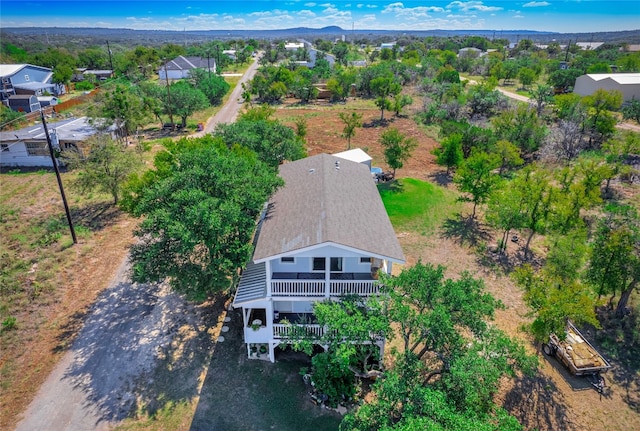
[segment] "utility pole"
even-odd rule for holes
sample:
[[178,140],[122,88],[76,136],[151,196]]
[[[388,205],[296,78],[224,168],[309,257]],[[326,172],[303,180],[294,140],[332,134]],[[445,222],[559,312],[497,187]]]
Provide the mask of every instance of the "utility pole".
[[170,119],[172,131],[175,131],[175,124],[173,120],[173,117],[171,109],[171,101],[170,88],[167,69],[166,65],[167,61],[163,59],[164,65],[165,76],[167,91],[168,99],[168,103],[167,107]]
[[210,50],[208,49],[206,50],[207,54],[207,58],[208,72],[208,76],[210,80],[211,78],[211,74],[210,57]]
[[63,202],[72,238],[74,244],[77,244],[77,239],[72,220],[71,215],[65,195],[57,161],[55,157],[53,146],[44,115],[44,111],[40,110],[42,123],[44,128],[45,133],[51,158],[54,169],[59,187]]
[[106,42],[107,43],[109,58],[110,66],[111,70],[111,74],[113,77],[114,71],[112,57],[112,53],[110,47],[108,39]]

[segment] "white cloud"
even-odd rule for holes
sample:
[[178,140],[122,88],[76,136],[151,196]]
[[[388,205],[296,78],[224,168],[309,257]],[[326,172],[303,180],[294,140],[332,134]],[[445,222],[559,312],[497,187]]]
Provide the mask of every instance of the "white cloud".
[[370,9],[374,9],[378,8],[378,6],[374,4],[367,4],[366,7]]
[[309,10],[301,10],[297,12],[297,14],[298,16],[311,18],[316,16],[316,14]]
[[549,2],[543,1],[532,1],[523,5],[523,7],[540,7],[549,6],[550,4]]
[[312,7],[316,6],[316,3],[310,2],[308,3],[304,3],[304,6],[308,7]]
[[460,1],[454,1],[449,4],[446,8],[456,8],[461,10],[465,12],[473,11],[477,11],[486,12],[503,10],[503,7],[488,6],[484,5],[482,1],[477,1],[473,0],[468,2]]

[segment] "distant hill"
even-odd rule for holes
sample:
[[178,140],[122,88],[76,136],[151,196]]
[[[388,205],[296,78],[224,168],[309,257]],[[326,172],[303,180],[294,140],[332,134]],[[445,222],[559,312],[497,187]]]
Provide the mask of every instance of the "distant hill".
[[[0,31],[1,39],[21,46],[24,42],[62,45],[71,44],[87,45],[102,44],[107,40],[125,45],[139,44],[158,45],[166,43],[191,44],[212,40],[239,39],[283,39],[294,40],[298,38],[312,39],[316,38],[331,39],[345,37],[346,40],[361,38],[375,39],[380,38],[392,39],[404,35],[423,37],[433,36],[437,37],[476,36],[507,39],[513,42],[526,38],[539,42],[546,42],[554,40],[564,43],[570,40],[583,42],[594,41],[614,43],[640,43],[640,30],[632,31],[589,33],[558,33],[527,30],[386,30],[363,29],[346,30],[336,26],[317,28],[303,27],[273,30],[191,30],[179,31],[100,28],[35,27],[5,28]],[[30,39],[25,41],[24,36]]]

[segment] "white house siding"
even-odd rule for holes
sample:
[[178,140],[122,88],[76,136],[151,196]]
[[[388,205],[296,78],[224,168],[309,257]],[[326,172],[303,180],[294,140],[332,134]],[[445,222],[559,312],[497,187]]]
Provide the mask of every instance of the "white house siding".
[[52,165],[50,155],[48,152],[48,148],[45,142],[40,143],[38,153],[42,153],[42,155],[29,155],[25,143],[21,141],[16,142],[2,142],[0,145],[0,166],[7,167],[51,167]]
[[596,90],[601,89],[608,91],[615,90],[620,91],[623,95],[623,101],[627,102],[634,98],[640,99],[640,73],[621,73],[619,74],[591,74],[583,75],[577,78],[574,88],[574,93],[584,96],[593,94]]

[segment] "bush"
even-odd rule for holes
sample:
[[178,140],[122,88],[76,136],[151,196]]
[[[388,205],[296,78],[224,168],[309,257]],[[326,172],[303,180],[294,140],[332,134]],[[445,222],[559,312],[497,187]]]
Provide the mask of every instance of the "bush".
[[336,363],[328,353],[319,353],[312,358],[312,380],[315,387],[320,393],[327,396],[327,403],[332,407],[337,407],[340,401],[351,398],[355,395],[354,375],[352,371],[342,364]]
[[87,81],[80,81],[75,84],[75,89],[79,91],[90,91],[94,89],[94,85],[91,82]]

